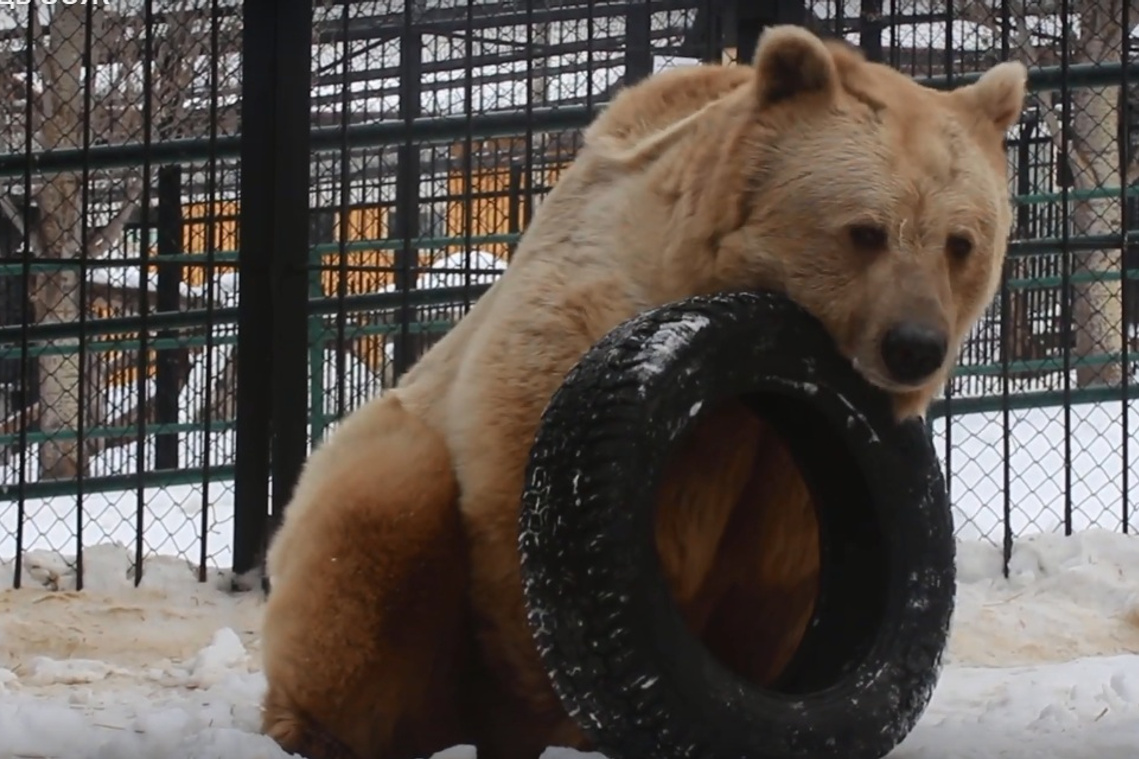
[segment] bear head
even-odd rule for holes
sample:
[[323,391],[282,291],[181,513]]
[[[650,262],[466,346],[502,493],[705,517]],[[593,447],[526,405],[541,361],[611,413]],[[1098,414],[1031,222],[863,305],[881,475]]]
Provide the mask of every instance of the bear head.
[[894,395],[899,417],[922,414],[949,376],[963,340],[991,302],[998,288],[1012,219],[1005,141],[1006,132],[1020,117],[1026,93],[1027,69],[1018,62],[999,63],[968,84],[949,91],[934,90],[887,66],[871,62],[842,42],[824,41],[801,27],[780,26],[767,29],[758,42],[751,81],[719,102],[717,159],[705,166],[695,214],[714,224],[710,289],[730,289],[743,285],[776,285],[823,322],[841,350],[865,378]]

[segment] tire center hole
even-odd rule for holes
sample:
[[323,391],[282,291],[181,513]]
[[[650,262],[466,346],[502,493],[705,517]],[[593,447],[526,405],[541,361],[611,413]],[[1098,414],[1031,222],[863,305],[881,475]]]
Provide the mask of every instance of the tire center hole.
[[867,655],[885,616],[888,593],[887,551],[865,480],[840,431],[807,399],[780,393],[761,393],[707,405],[667,455],[658,492],[655,531],[657,554],[676,607],[688,630],[720,664],[750,682],[781,694],[819,692],[837,683]]

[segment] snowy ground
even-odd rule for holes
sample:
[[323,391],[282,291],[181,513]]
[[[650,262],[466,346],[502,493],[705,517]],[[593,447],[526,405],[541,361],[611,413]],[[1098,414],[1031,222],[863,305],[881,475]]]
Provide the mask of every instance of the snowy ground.
[[[65,590],[71,580],[66,565],[40,559],[31,571],[37,579],[51,578],[61,590],[28,589],[0,592],[0,757],[27,758],[185,759],[268,758],[288,756],[258,733],[258,700],[264,684],[258,669],[260,600],[257,594],[228,595],[210,583],[198,584],[189,566],[178,560],[150,560],[140,589],[131,588],[127,576],[131,556],[125,549],[103,546],[88,551],[88,586],[81,594]],[[946,669],[925,718],[892,756],[898,759],[1037,759],[1134,758],[1139,725],[1139,537],[1093,529],[1075,536],[1041,535],[1021,541],[1013,559],[1011,580],[1001,578],[999,551],[986,542],[961,543],[959,599]],[[578,753],[554,748],[544,759],[570,759]],[[449,759],[474,756],[470,749],[459,747],[445,753]]]

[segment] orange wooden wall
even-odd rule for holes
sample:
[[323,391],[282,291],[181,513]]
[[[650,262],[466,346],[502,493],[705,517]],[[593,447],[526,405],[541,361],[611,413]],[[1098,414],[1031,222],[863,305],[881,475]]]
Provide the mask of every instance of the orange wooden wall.
[[[448,178],[445,228],[447,237],[461,238],[469,233],[475,240],[473,247],[503,258],[508,257],[510,245],[500,242],[478,242],[478,236],[510,234],[510,169],[477,170],[469,179],[462,171],[453,172]],[[205,284],[205,256],[209,250],[232,255],[238,248],[238,201],[223,200],[213,203],[213,214],[208,202],[186,203],[183,208],[183,250],[186,255],[202,255],[203,265],[183,265],[183,281],[197,288]],[[354,247],[345,253],[345,290],[348,295],[378,292],[393,281],[394,251],[389,248]],[[389,229],[389,209],[381,206],[363,206],[350,209],[344,218],[338,212],[334,218],[333,241],[341,240],[341,224],[346,224],[344,238],[349,244],[386,239]],[[321,254],[320,290],[328,297],[336,297],[340,286],[341,253],[335,250]],[[349,348],[375,371],[383,362],[383,336],[364,336],[353,341]],[[553,186],[566,164],[537,168],[533,187],[520,187],[523,194]],[[419,264],[428,267],[437,257],[461,251],[461,242],[442,249],[421,250]],[[113,384],[135,382],[136,370],[133,366],[108,379]],[[108,304],[98,303],[92,305],[92,315],[98,317],[117,315]],[[234,272],[237,268],[230,262],[216,262],[213,269],[218,273]],[[523,203],[518,209],[520,225],[523,229],[528,221]],[[154,354],[148,363],[153,377]],[[469,188],[472,195],[469,204],[464,196]],[[350,320],[366,320],[371,317],[363,315]],[[153,245],[150,254],[157,254]],[[136,337],[126,334],[118,337]]]

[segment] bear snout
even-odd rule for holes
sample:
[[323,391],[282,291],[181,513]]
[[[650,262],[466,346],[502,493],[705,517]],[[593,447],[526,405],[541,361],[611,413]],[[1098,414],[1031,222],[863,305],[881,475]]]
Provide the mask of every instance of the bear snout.
[[884,335],[881,344],[881,355],[883,364],[893,381],[905,385],[916,385],[927,379],[942,367],[948,351],[948,337],[945,331],[919,322],[907,321],[893,325]]

